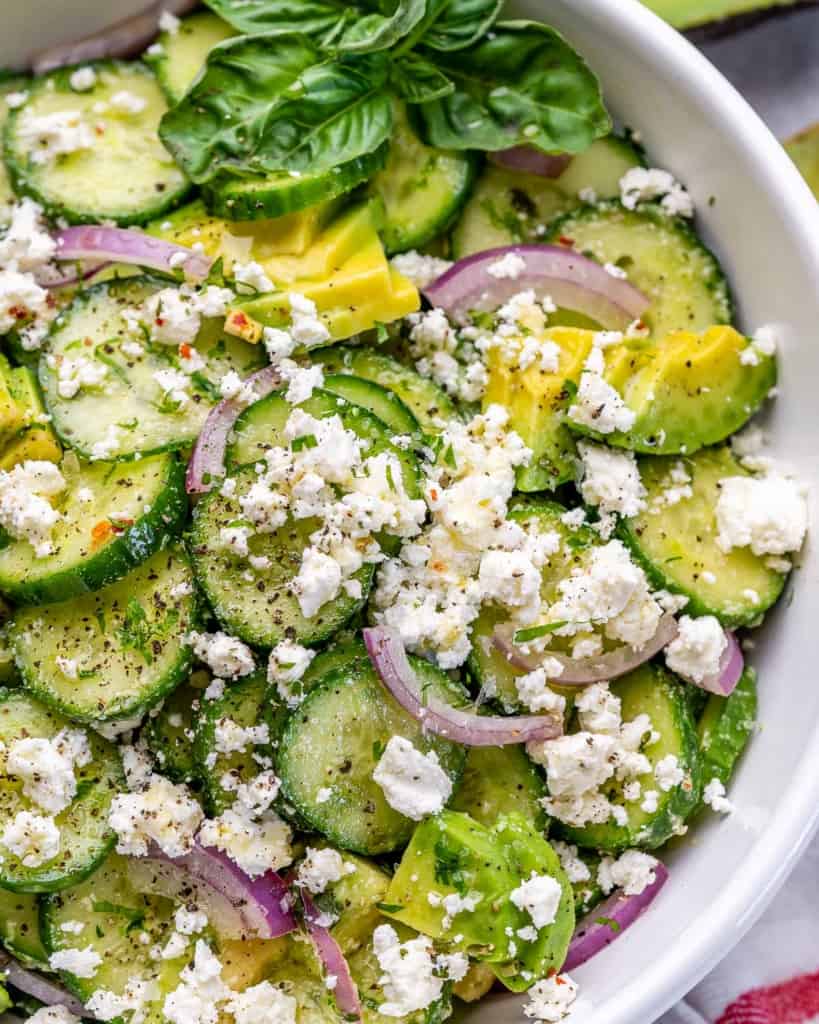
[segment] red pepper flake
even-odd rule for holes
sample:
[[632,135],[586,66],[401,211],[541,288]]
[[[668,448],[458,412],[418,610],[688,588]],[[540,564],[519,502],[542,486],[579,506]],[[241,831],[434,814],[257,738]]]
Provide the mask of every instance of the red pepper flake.
[[111,524],[111,528],[114,533],[119,534],[124,532],[126,528],[131,526],[134,524],[134,520],[130,518],[121,518],[112,523]]
[[247,326],[248,322],[247,318],[245,314],[237,311],[233,315],[233,321],[235,325],[239,327],[243,327]]
[[20,320],[26,319],[29,315],[27,309],[24,307],[16,305],[9,307],[8,311],[15,319]]
[[560,235],[558,239],[560,244],[569,247],[573,247],[576,241],[572,238],[564,235]]
[[155,324],[160,327],[164,325],[165,320],[161,317],[156,317],[155,320]]
[[179,352],[180,356],[184,359],[190,359],[192,354],[192,349],[189,343],[182,343],[179,347]]
[[87,347],[91,347],[95,344],[92,338],[87,337],[83,340],[83,344]]
[[103,520],[94,525],[91,531],[92,545],[95,548],[100,546],[108,540],[114,531],[111,523],[107,520]]

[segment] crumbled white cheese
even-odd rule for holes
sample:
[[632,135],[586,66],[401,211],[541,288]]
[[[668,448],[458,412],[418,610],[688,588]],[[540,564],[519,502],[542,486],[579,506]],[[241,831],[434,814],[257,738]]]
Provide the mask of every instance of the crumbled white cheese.
[[86,734],[79,730],[62,730],[52,739],[37,737],[28,737],[17,739],[9,746],[6,762],[6,771],[23,782],[23,794],[43,810],[53,815],[57,814],[69,806],[77,792],[75,767],[83,767],[92,760]]
[[84,949],[68,948],[54,952],[49,957],[49,965],[53,971],[64,970],[82,979],[93,978],[102,962],[102,958],[90,945]]
[[661,198],[661,206],[668,214],[689,217],[693,216],[694,208],[692,199],[683,186],[667,171],[651,168],[633,167],[627,171],[620,181],[621,203],[628,209],[635,209],[640,202]]
[[228,1012],[233,1015],[234,1024],[296,1024],[298,1005],[297,1000],[269,982],[264,981],[232,995],[227,1005]]
[[159,998],[159,989],[157,983],[137,977],[127,980],[121,995],[102,988],[96,990],[85,1004],[88,1011],[98,1020],[110,1021],[131,1012],[130,1024],[144,1024],[147,1005]]
[[48,291],[38,284],[30,273],[22,273],[11,267],[0,271],[0,333],[7,333],[28,317],[39,317],[47,312]]
[[569,881],[573,884],[591,880],[591,872],[588,866],[578,855],[578,846],[557,840],[551,840],[551,845],[560,858],[561,865]]
[[222,965],[205,942],[200,939],[196,943],[193,963],[182,969],[179,986],[167,995],[163,1003],[162,1012],[169,1024],[216,1024],[219,1017],[219,1006],[233,994],[221,978]]
[[597,880],[604,894],[608,895],[616,887],[622,888],[625,895],[638,895],[657,880],[655,870],[658,863],[657,859],[639,850],[627,850],[618,858],[606,857],[602,859],[598,869]]
[[511,902],[521,910],[529,913],[535,928],[541,929],[553,923],[561,900],[562,888],[559,882],[549,875],[539,875],[533,870],[528,878],[510,893]]
[[433,908],[442,907],[444,915],[441,921],[442,930],[448,930],[453,922],[454,918],[460,914],[474,912],[483,899],[482,893],[470,892],[463,896],[456,892],[450,893],[445,896],[435,892],[430,892],[427,897],[428,902]]
[[120,90],[112,95],[109,102],[112,107],[123,113],[131,115],[137,115],[143,112],[147,105],[147,101],[143,98],[134,94],[128,90]]
[[257,293],[267,293],[274,290],[275,286],[259,263],[251,260],[245,263],[233,262],[233,274],[235,282],[245,286]]
[[279,693],[290,706],[298,703],[289,686],[301,679],[315,656],[315,652],[304,647],[294,641],[285,640],[277,644],[271,652],[268,663],[267,674],[268,681],[275,684]]
[[557,974],[537,981],[528,991],[528,1001],[522,1009],[526,1017],[551,1024],[564,1020],[569,1014],[577,996],[577,984],[566,974]]
[[178,857],[189,853],[193,846],[196,831],[203,818],[202,810],[186,786],[173,784],[164,777],[155,775],[147,788],[140,792],[116,795],[112,801],[109,813],[109,824],[118,835],[117,852],[132,856],[146,856],[150,843],[155,842],[169,857]]
[[70,86],[74,91],[83,92],[90,90],[96,85],[97,79],[97,75],[94,69],[88,65],[74,70],[69,77],[69,82]]
[[190,389],[193,382],[189,375],[179,370],[172,368],[167,368],[152,372],[152,377],[162,391],[162,401],[171,404],[180,410],[184,409],[191,400]]
[[723,478],[719,483],[720,492],[716,508],[716,516],[718,531],[717,542],[726,553],[733,548],[749,547],[755,555],[782,555],[799,550],[804,542],[808,520],[807,504],[802,488],[794,481],[783,476],[771,475],[763,477],[739,476]]
[[728,814],[734,811],[734,805],[726,797],[726,790],[724,784],[716,777],[709,781],[704,788],[703,793],[703,800],[714,812]]
[[581,376],[575,402],[570,406],[568,416],[576,423],[602,434],[607,434],[616,431],[626,432],[632,428],[637,415],[627,406],[619,392],[606,381],[600,372],[586,368]]
[[[57,243],[51,235],[45,222],[43,208],[29,197],[23,197],[11,207],[11,219],[0,241],[0,262],[6,270],[27,272],[44,270],[52,259],[57,249]],[[22,305],[32,313],[42,312],[40,292],[36,290],[34,302],[30,295]],[[46,303],[48,293],[42,292],[42,306]],[[32,280],[29,287],[35,288],[37,283]],[[3,306],[7,306],[4,293]]]
[[27,461],[14,467],[9,471],[0,471],[0,524],[13,538],[27,541],[33,546],[36,558],[42,558],[52,553],[53,549],[52,533],[55,526],[62,519],[62,515],[54,509],[48,499],[60,494],[66,487],[65,479],[56,465],[47,461]]
[[408,279],[419,289],[423,289],[447,271],[453,264],[449,261],[433,256],[419,253],[415,250],[410,250],[393,257],[390,262],[393,268]]
[[195,656],[206,664],[214,674],[221,678],[237,678],[253,672],[255,668],[255,661],[252,650],[240,640],[221,631],[213,633],[200,633],[195,631],[188,634],[188,642],[192,645]]
[[9,109],[17,109],[23,105],[24,105],[28,98],[29,94],[26,90],[21,91],[15,91],[7,93],[5,97],[5,102]]
[[292,587],[297,597],[302,615],[306,618],[311,618],[316,615],[320,608],[338,595],[342,580],[342,571],[338,562],[330,555],[324,553],[311,546],[303,552],[301,566],[299,572],[293,581]]
[[270,812],[258,821],[247,811],[234,805],[216,818],[205,821],[199,833],[199,841],[206,846],[213,846],[223,851],[252,879],[272,870],[276,870],[289,864],[293,858],[290,842],[291,833],[286,823]]
[[20,811],[6,826],[0,836],[0,842],[7,850],[20,859],[23,866],[33,868],[39,867],[56,857],[60,851],[61,839],[60,832],[52,817],[39,815],[28,811]]
[[170,11],[163,9],[158,20],[158,27],[160,31],[165,32],[172,36],[178,35],[181,25],[181,20]]
[[28,1024],[81,1024],[81,1019],[72,1014],[66,1007],[60,1004],[52,1006],[43,1006],[36,1010],[32,1015],[28,1017]]
[[402,943],[392,925],[383,924],[377,927],[373,934],[373,948],[382,973],[378,980],[384,991],[385,1001],[377,1009],[381,1015],[393,1017],[405,1017],[429,1006],[441,997],[446,979],[461,980],[468,968],[468,960],[463,954],[435,955],[431,940],[423,934]]
[[127,310],[122,313],[127,326],[139,336],[141,323],[146,325],[154,342],[176,346],[193,343],[200,329],[202,318],[214,318],[224,316],[234,297],[232,290],[211,285],[199,290],[185,283],[179,287],[167,287],[149,296],[140,310]]
[[314,389],[323,387],[324,381],[323,367],[319,364],[303,367],[289,360],[285,360],[280,365],[283,378],[288,382],[288,387],[285,393],[285,400],[292,405],[298,405],[308,400],[312,395]]
[[705,678],[718,675],[722,657],[728,645],[724,629],[715,616],[704,616],[696,618],[685,615],[678,620],[679,631],[677,635],[665,649],[666,663],[671,670],[694,683],[702,683]]
[[308,846],[305,857],[299,865],[296,878],[296,884],[305,888],[313,894],[319,894],[324,892],[327,886],[356,871],[355,865],[344,861],[341,855],[337,851],[330,848],[315,849]]
[[564,670],[562,663],[553,657],[545,656],[539,668],[523,675],[515,677],[516,690],[521,703],[532,712],[548,712],[560,717],[565,713],[566,699],[548,687],[548,680],[558,679]]
[[452,781],[442,768],[434,750],[425,754],[417,750],[410,741],[400,736],[391,736],[373,773],[373,779],[380,786],[389,805],[403,815],[416,821],[441,810],[452,794]]
[[490,264],[486,268],[486,272],[491,276],[497,279],[517,279],[526,269],[526,259],[516,252],[508,252],[504,256]]
[[660,790],[667,792],[673,788],[680,785],[685,780],[685,772],[679,764],[678,758],[674,754],[669,754],[660,760],[655,767],[655,779]]
[[81,112],[76,110],[65,110],[42,115],[35,115],[29,111],[24,111],[18,120],[17,127],[18,141],[28,154],[30,160],[35,164],[46,164],[60,156],[92,148],[94,144],[94,135],[92,129],[83,121]]
[[266,723],[248,726],[242,726],[229,718],[220,718],[217,722],[214,729],[214,748],[217,753],[228,755],[234,753],[244,752],[250,745],[261,745],[269,742],[269,729]]
[[291,325],[289,329],[291,335],[296,344],[307,348],[314,347],[330,340],[330,333],[323,321],[318,314],[317,307],[314,301],[298,293],[289,293],[288,300],[290,305]]
[[577,446],[582,461],[583,473],[580,489],[584,501],[599,508],[602,513],[614,513],[626,517],[634,517],[645,507],[645,489],[642,483],[634,454],[626,451],[618,451],[595,444],[582,442]]

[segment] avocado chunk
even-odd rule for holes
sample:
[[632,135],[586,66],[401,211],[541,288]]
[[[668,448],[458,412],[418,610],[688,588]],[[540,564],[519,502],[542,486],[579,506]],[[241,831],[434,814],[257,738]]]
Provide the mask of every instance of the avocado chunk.
[[793,6],[798,0],[643,0],[646,6],[662,17],[675,27],[684,30],[707,25],[713,22],[720,22],[720,30],[725,31],[725,22],[736,18],[738,25],[749,16],[757,15],[772,14],[781,9]]
[[544,830],[549,824],[541,803],[546,794],[544,781],[534,763],[529,759],[520,745],[509,745],[502,747],[473,747],[469,749],[463,775],[453,795],[450,805],[452,809],[466,813],[484,825],[493,826],[503,814],[515,812]]
[[785,144],[785,148],[817,198],[819,200],[819,123],[816,123],[790,138]]
[[631,430],[601,434],[568,420],[573,430],[604,440],[611,445],[642,453],[657,454],[692,453],[705,446],[715,444],[740,429],[761,406],[776,382],[776,358],[729,326],[719,325],[698,334],[688,331],[675,331],[653,344],[637,343],[614,346],[606,352],[605,380],[621,394],[626,404],[636,415]]
[[[472,958],[493,964],[502,982],[514,990],[520,990],[562,966],[574,927],[574,896],[556,853],[535,827],[517,813],[504,816],[491,829],[466,814],[448,810],[424,821],[416,829],[380,907],[386,915],[468,953]],[[550,922],[537,921],[521,904],[521,888],[534,877],[548,876],[547,887],[558,886],[557,905]],[[447,908],[446,897],[455,897],[450,903],[461,901],[461,909]]]
[[21,424],[17,432],[0,451],[0,470],[9,470],[15,466],[28,460],[59,462],[62,457],[62,449],[45,415],[45,409],[34,371],[24,366],[12,368],[3,359],[0,368],[10,395],[21,414]]

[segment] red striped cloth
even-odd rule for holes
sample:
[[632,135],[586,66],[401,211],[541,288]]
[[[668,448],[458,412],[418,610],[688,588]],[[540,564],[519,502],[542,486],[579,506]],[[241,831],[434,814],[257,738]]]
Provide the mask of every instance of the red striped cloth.
[[778,984],[749,991],[730,1004],[715,1024],[805,1024],[819,1015],[819,971],[811,974],[804,974]]

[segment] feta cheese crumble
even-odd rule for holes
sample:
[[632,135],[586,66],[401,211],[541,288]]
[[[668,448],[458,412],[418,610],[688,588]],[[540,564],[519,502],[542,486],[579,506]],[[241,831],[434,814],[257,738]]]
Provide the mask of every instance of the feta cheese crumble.
[[221,631],[213,633],[201,633],[194,631],[188,634],[188,641],[192,646],[194,655],[206,664],[217,677],[232,679],[247,675],[255,670],[255,661],[252,650],[240,640]]
[[49,957],[49,965],[54,971],[63,970],[68,972],[79,978],[86,979],[93,978],[102,962],[102,958],[90,945],[84,949],[68,948],[54,952]]
[[769,475],[764,477],[740,476],[723,478],[719,483],[720,492],[716,508],[716,516],[718,532],[717,541],[723,551],[728,552],[734,548],[749,547],[754,554],[780,556],[801,549],[807,531],[808,517],[807,504],[802,488],[794,481],[783,476]]
[[621,888],[626,896],[639,895],[650,885],[656,881],[655,869],[658,863],[657,859],[638,850],[627,850],[618,858],[604,857],[598,867],[597,880],[604,894],[608,895],[615,888]]
[[48,461],[27,461],[8,471],[0,470],[0,525],[15,539],[27,541],[33,546],[36,558],[44,558],[53,552],[52,531],[63,516],[52,505],[48,499],[56,497],[66,488],[66,482],[58,467]]
[[521,910],[528,912],[534,925],[538,930],[553,923],[559,906],[562,894],[562,887],[554,878],[548,875],[539,875],[532,871],[529,878],[511,892],[510,897],[512,903]]
[[399,736],[391,736],[373,773],[373,779],[381,788],[387,801],[391,807],[412,820],[419,821],[426,816],[439,812],[452,794],[452,781],[442,768],[434,750],[424,754],[417,750],[409,740]]
[[531,1019],[554,1024],[566,1019],[577,996],[578,985],[567,975],[553,975],[535,983],[528,991],[528,1001],[523,1009],[525,1016]]
[[23,794],[45,811],[53,815],[63,811],[73,800],[77,791],[75,767],[83,767],[91,762],[91,754],[85,733],[79,730],[62,730],[52,739],[29,737],[17,739],[9,747],[6,762],[6,770],[9,775],[17,777],[23,784]]
[[626,209],[636,209],[639,203],[659,199],[662,209],[670,215],[677,215],[685,217],[693,217],[694,206],[690,195],[680,183],[667,171],[651,168],[633,167],[627,171],[620,181],[620,190],[621,202]]
[[149,785],[142,792],[115,795],[109,811],[109,824],[118,835],[117,852],[136,857],[147,855],[150,843],[156,843],[168,857],[180,857],[192,851],[196,831],[204,816],[198,803],[184,784],[175,785],[161,775],[151,776]]
[[696,619],[684,614],[678,621],[679,630],[677,636],[665,649],[666,663],[671,670],[695,683],[701,683],[707,677],[716,676],[719,671],[722,656],[728,645],[724,629],[715,616],[703,616]]
[[377,1008],[380,1014],[391,1017],[404,1017],[426,1008],[441,997],[445,980],[462,980],[468,969],[468,959],[464,954],[435,955],[431,940],[425,934],[401,943],[393,926],[385,924],[377,927],[373,934],[373,948],[382,973],[378,980],[384,991],[385,1001]]
[[419,289],[423,289],[443,274],[453,265],[451,261],[420,253],[415,250],[411,250],[393,256],[390,262],[392,267],[409,280]]
[[60,832],[52,817],[40,815],[27,811],[20,811],[6,826],[0,836],[0,842],[10,853],[19,858],[24,867],[37,868],[52,860],[59,854],[61,846]]
[[328,885],[339,881],[344,877],[356,871],[355,865],[344,861],[342,857],[337,851],[330,848],[318,849],[308,847],[304,858],[300,864],[297,872],[296,881],[297,885],[305,888],[314,895],[323,893]]

